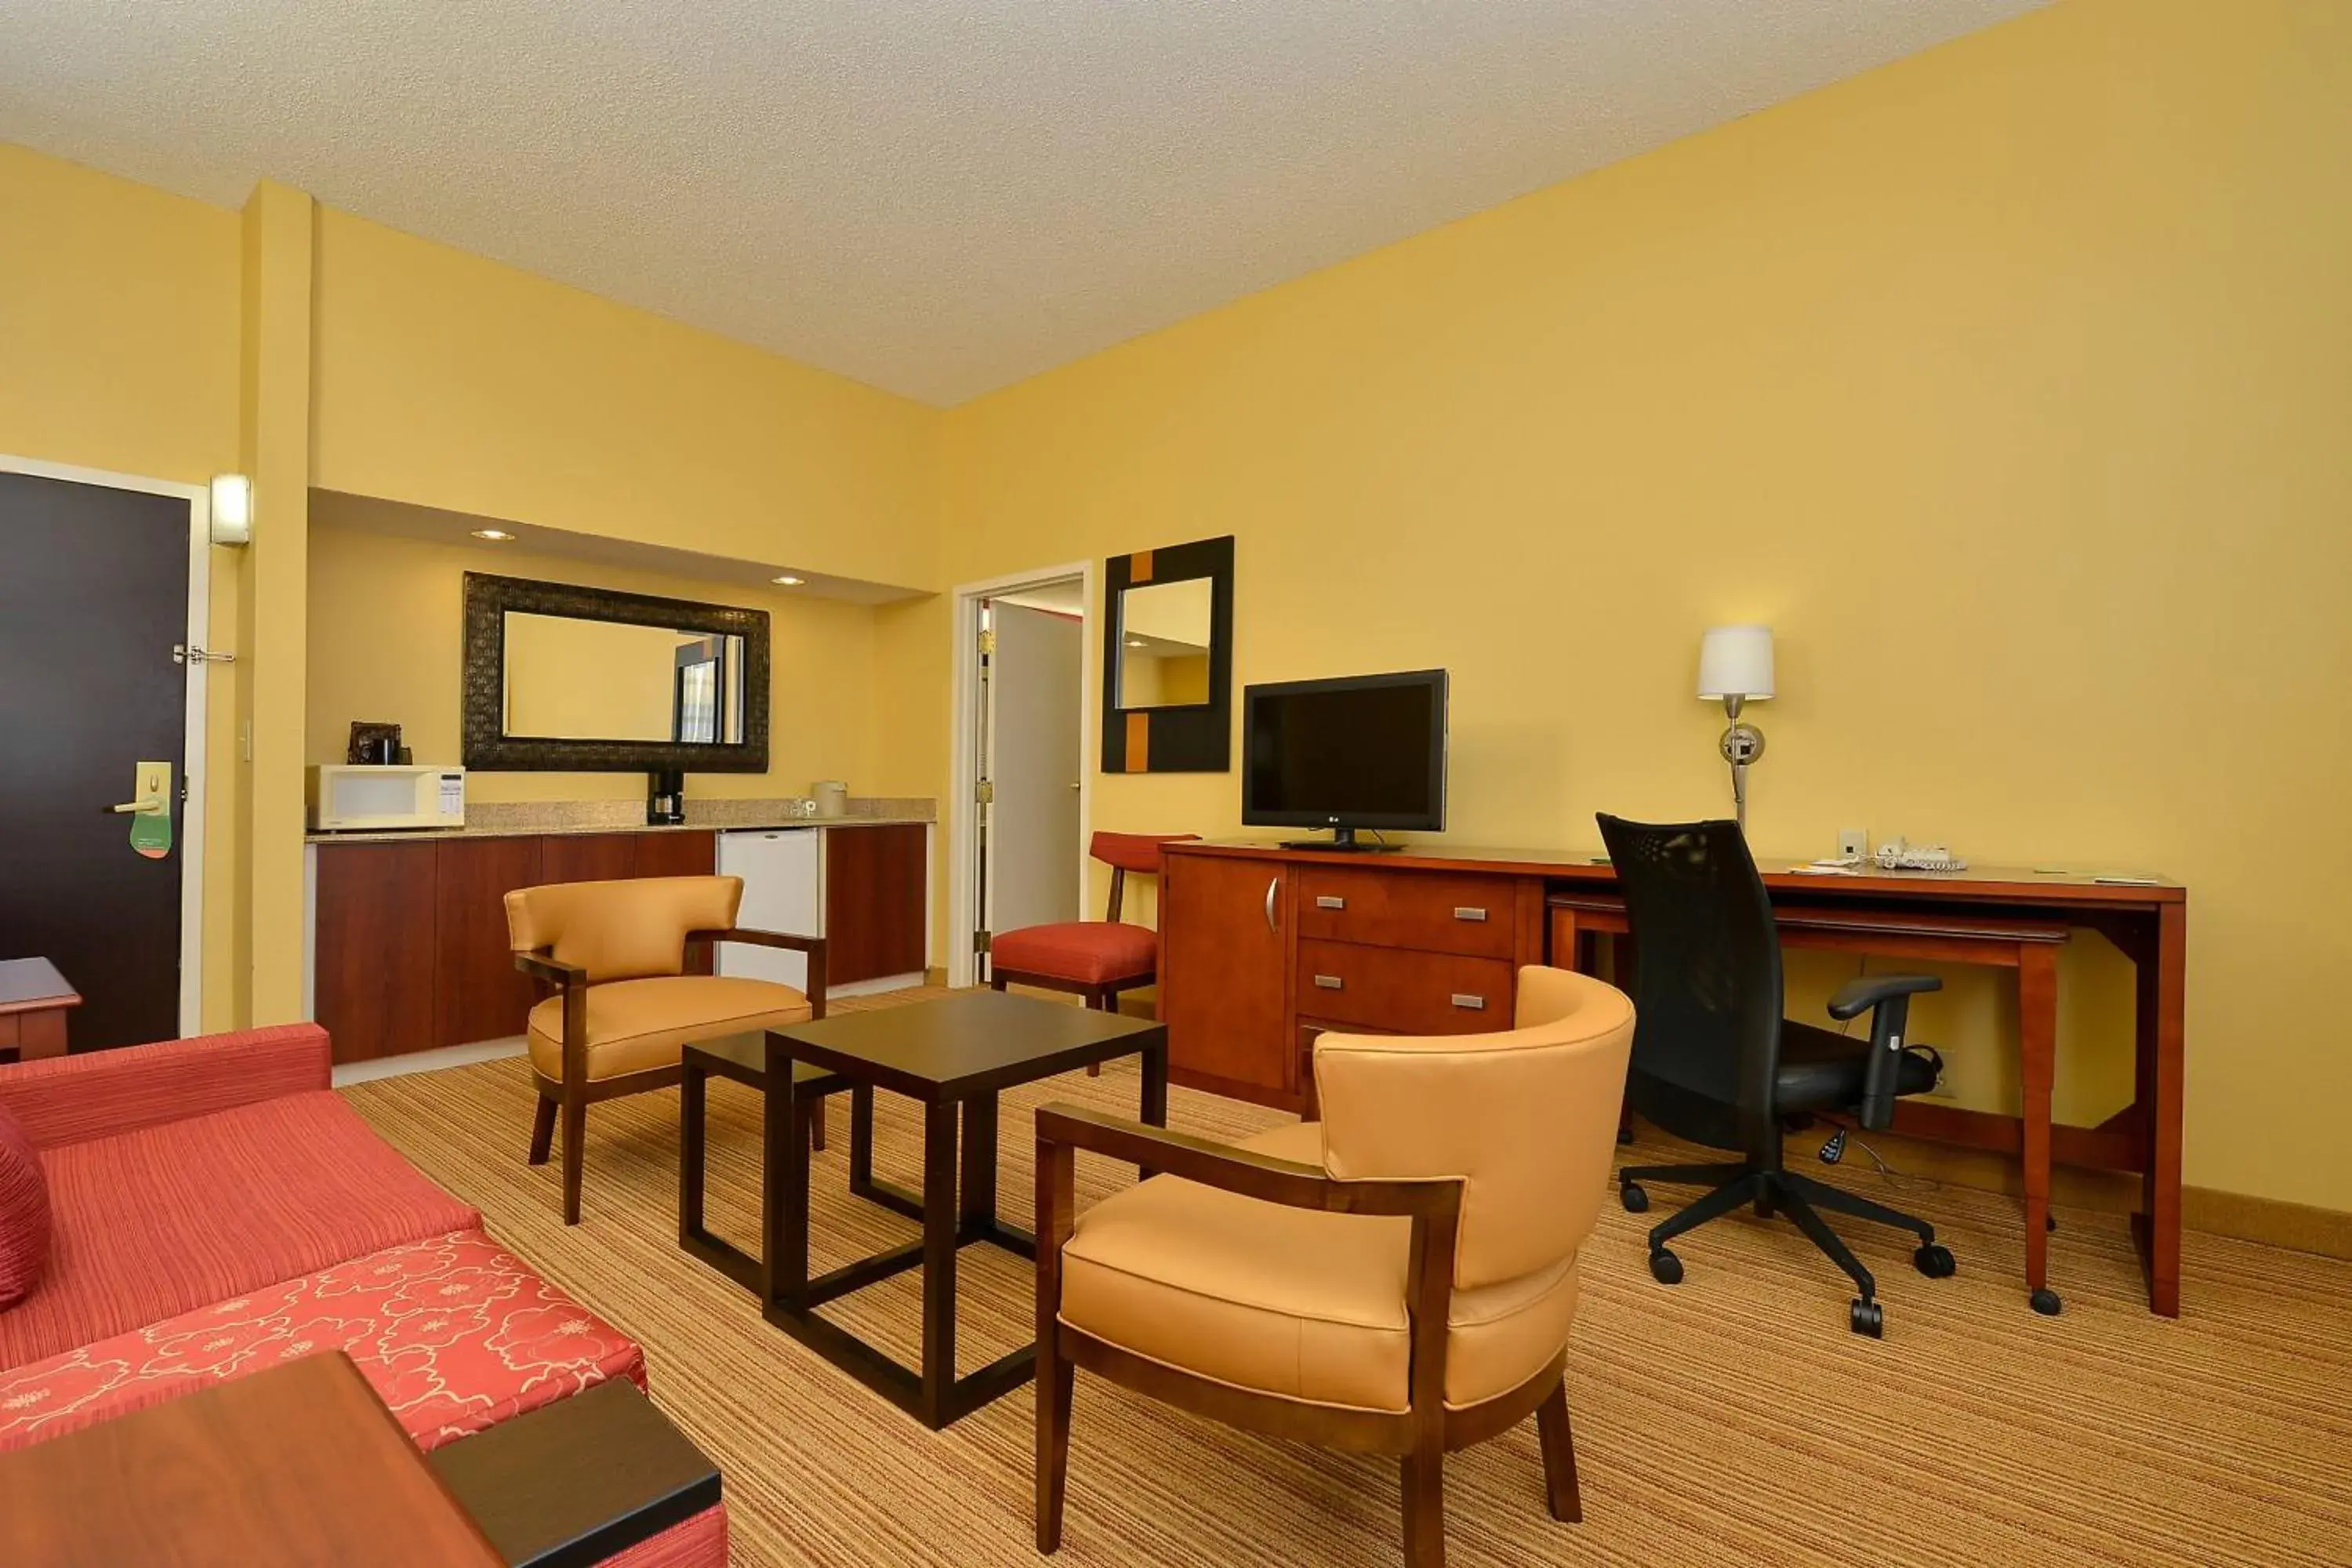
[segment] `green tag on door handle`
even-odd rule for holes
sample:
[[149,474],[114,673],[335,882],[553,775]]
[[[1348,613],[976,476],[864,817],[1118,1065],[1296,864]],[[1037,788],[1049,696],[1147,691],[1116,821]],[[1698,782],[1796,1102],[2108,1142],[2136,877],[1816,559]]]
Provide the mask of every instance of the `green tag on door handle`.
[[138,764],[136,800],[131,814],[130,844],[136,853],[150,859],[162,859],[170,853],[173,844],[173,818],[170,803],[172,768],[169,763],[142,762]]

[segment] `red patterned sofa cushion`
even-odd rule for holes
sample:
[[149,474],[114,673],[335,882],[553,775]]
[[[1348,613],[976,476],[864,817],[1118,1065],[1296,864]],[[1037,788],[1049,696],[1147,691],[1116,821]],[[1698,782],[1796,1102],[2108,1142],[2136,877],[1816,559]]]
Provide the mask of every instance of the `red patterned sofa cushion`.
[[396,1246],[0,1374],[0,1450],[19,1447],[299,1356],[345,1351],[419,1446],[428,1450],[617,1376],[645,1383],[643,1351],[625,1335],[563,1295],[477,1228]]
[[1004,970],[1054,976],[1075,983],[1098,984],[1151,975],[1157,968],[1158,939],[1154,931],[1121,922],[1076,921],[1025,928],[992,937],[990,949],[992,966]]
[[48,1193],[44,1170],[31,1139],[5,1105],[0,1105],[0,1310],[28,1296],[38,1283],[48,1255],[51,1226]]
[[450,1196],[409,1165],[331,1090],[294,1094],[113,1136],[43,1150],[53,1218],[52,1253],[41,1285],[26,1301],[0,1314],[0,1368],[16,1367],[400,1243],[478,1226],[478,1213]]

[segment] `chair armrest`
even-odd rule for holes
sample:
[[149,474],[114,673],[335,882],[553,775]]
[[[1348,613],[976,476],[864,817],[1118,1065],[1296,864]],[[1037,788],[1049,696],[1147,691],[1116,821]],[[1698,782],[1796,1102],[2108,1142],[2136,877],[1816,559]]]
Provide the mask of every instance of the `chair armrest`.
[[1434,1215],[1458,1213],[1463,1180],[1460,1176],[1417,1179],[1340,1180],[1318,1165],[1282,1159],[1188,1134],[1136,1122],[1065,1102],[1055,1102],[1036,1111],[1036,1134],[1042,1159],[1048,1145],[1083,1149],[1206,1185],[1286,1206],[1370,1215]]
[[1847,1021],[1867,1009],[1871,1012],[1871,1035],[1858,1120],[1864,1130],[1880,1131],[1891,1126],[1902,1062],[1906,1045],[1908,999],[1911,995],[1940,990],[1942,983],[1937,977],[1914,974],[1862,975],[1840,987],[1827,1006],[1832,1017]]
[[803,952],[807,955],[806,994],[810,1001],[812,1021],[824,1019],[825,1015],[827,940],[823,937],[736,927],[721,930],[689,931],[688,942],[707,941],[715,946],[721,942],[735,942]]
[[1837,1021],[1847,1021],[1893,997],[1940,991],[1943,982],[1936,976],[1914,974],[1861,975],[1843,984],[1826,1004],[1829,1016]]
[[588,973],[583,966],[558,962],[551,955],[551,949],[517,951],[514,954],[514,965],[519,970],[562,991],[575,986],[584,986],[588,982]]
[[332,1079],[328,1033],[314,1023],[299,1023],[0,1066],[0,1103],[18,1119],[37,1148],[54,1148],[104,1138],[298,1093],[329,1089]]

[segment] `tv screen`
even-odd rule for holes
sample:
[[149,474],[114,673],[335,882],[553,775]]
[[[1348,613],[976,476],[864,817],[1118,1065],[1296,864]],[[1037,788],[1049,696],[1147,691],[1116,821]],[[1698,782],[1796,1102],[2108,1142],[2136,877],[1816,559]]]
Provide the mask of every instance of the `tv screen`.
[[1447,682],[1443,669],[1336,679],[1255,685],[1244,689],[1244,822],[1252,825],[1438,830],[1444,828]]

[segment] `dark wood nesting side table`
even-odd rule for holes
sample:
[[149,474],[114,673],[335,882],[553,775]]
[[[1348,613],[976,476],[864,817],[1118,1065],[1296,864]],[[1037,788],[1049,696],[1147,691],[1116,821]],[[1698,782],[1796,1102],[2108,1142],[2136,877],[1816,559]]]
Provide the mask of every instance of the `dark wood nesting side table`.
[[47,959],[34,957],[0,961],[0,1053],[15,1052],[22,1061],[65,1055],[68,1048],[68,1016],[70,1009],[80,1005],[82,998]]
[[[995,992],[972,992],[933,1002],[843,1015],[769,1032],[764,1184],[765,1317],[935,1430],[1022,1384],[1034,1375],[1034,1345],[1024,1346],[961,1378],[955,1376],[955,1299],[958,1248],[981,1241],[1034,1258],[1035,1238],[997,1218],[998,1097],[1001,1090],[1132,1054],[1142,1056],[1140,1120],[1164,1127],[1167,1110],[1167,1036],[1162,1024]],[[810,1152],[806,1125],[827,1089],[825,1079],[803,1079],[803,1067],[845,1079],[858,1097],[878,1088],[921,1101],[924,1109],[923,1191],[918,1194],[873,1177],[871,1115],[853,1115],[850,1190],[922,1222],[923,1239],[812,1279],[808,1273]],[[921,1365],[911,1369],[816,1313],[827,1302],[918,1266],[924,1269]]]

